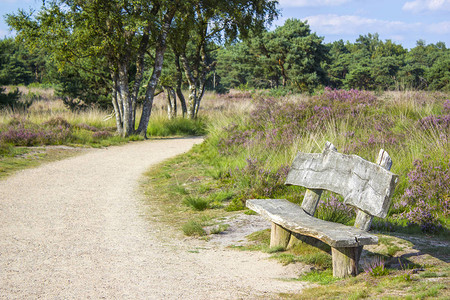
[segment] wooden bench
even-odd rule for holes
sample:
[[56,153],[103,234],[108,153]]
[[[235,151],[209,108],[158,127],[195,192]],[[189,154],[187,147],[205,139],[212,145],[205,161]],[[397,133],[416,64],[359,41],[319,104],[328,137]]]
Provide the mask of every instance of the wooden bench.
[[[355,276],[358,272],[358,265],[363,245],[378,244],[378,237],[368,233],[373,216],[384,218],[387,214],[395,186],[398,180],[398,176],[390,172],[392,161],[387,152],[381,149],[376,164],[365,160],[358,156],[338,153],[336,147],[327,141],[324,151],[320,153],[298,153],[287,176],[286,184],[303,186],[307,188],[301,207],[284,199],[255,199],[247,200],[246,206],[272,221],[271,238],[270,246],[288,248],[292,245],[294,241],[299,239],[308,243],[319,240],[331,246],[333,266],[333,276],[338,277]],[[321,220],[313,217],[323,190],[328,190],[343,196],[345,204],[352,206],[358,210],[354,227]]]

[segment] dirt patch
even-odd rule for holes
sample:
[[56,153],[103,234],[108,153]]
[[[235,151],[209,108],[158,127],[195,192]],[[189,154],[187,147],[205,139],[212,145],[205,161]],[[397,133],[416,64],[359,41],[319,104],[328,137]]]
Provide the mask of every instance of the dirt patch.
[[258,231],[270,228],[270,223],[264,218],[258,215],[249,215],[242,213],[240,213],[235,215],[226,217],[220,220],[218,225],[215,225],[205,228],[207,232],[211,232],[212,229],[216,228],[222,224],[228,225],[228,228],[224,231],[220,233],[216,234],[211,234],[210,236],[209,243],[224,246],[229,246],[234,245],[239,246],[244,245],[248,243],[246,236]]

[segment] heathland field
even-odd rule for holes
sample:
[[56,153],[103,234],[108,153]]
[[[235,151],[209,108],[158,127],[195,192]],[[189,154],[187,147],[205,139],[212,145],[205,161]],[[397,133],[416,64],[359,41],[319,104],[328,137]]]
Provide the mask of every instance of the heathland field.
[[[296,152],[321,152],[326,142],[331,141],[341,153],[355,154],[374,162],[380,148],[385,149],[393,159],[392,172],[401,176],[387,219],[375,219],[371,230],[381,237],[377,247],[368,247],[363,255],[362,272],[355,278],[336,281],[330,275],[330,256],[302,245],[288,251],[268,248],[268,230],[259,231],[248,236],[245,243],[233,246],[237,250],[265,251],[284,264],[306,264],[311,268],[296,280],[316,282],[320,287],[313,287],[298,294],[279,294],[280,297],[299,299],[306,298],[411,298],[448,298],[449,255],[450,167],[450,95],[439,92],[403,91],[378,93],[355,90],[336,90],[327,88],[313,95],[291,94],[275,97],[262,91],[232,91],[225,95],[205,94],[198,119],[168,118],[165,108],[167,99],[162,94],[156,99],[147,133],[151,139],[172,136],[203,135],[206,139],[188,153],[165,162],[147,173],[143,188],[147,198],[160,206],[163,213],[158,218],[186,235],[208,240],[215,234],[225,234],[230,230],[229,217],[242,214],[253,215],[244,206],[245,200],[252,198],[284,198],[299,204],[305,191],[300,188],[284,186],[284,180]],[[88,147],[104,147],[144,139],[139,136],[122,137],[115,135],[115,120],[110,111],[90,109],[71,112],[49,91],[33,91],[34,102],[28,109],[16,110],[4,109],[0,116],[0,173],[2,177],[8,176],[19,169],[78,153],[77,149]],[[356,217],[353,209],[344,205],[340,196],[329,193],[323,196],[315,216],[320,218],[351,225]],[[70,147],[48,147],[56,145]],[[327,289],[319,288],[327,284]]]

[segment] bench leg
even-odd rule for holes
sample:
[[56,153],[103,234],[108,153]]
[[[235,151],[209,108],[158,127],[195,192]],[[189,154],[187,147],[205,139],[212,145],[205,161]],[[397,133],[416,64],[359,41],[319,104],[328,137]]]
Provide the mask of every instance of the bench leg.
[[335,277],[339,277],[341,278],[351,276],[356,276],[358,273],[358,268],[360,253],[362,247],[357,247],[335,248],[333,246],[332,251],[333,275]]
[[272,223],[271,232],[270,247],[282,247],[285,249],[287,248],[291,236],[291,232],[278,225],[274,223]]

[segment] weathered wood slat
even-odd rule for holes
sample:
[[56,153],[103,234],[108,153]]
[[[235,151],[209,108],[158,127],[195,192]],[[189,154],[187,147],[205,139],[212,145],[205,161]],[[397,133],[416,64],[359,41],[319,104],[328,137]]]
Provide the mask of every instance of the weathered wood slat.
[[303,211],[302,207],[283,199],[252,199],[247,201],[246,206],[284,228],[297,233],[316,238],[328,244],[332,247],[357,247],[359,246],[378,243],[377,237],[354,227],[344,225],[325,221],[312,217]]
[[[305,212],[312,216],[314,216],[318,204],[323,190],[317,189],[307,189],[304,196],[301,206]],[[337,151],[337,149],[331,142],[327,142],[325,146],[324,150],[328,149],[333,151]]]
[[329,149],[325,149],[322,153],[299,153],[292,164],[290,171],[287,177],[286,184],[303,186],[309,189],[319,189],[328,190],[339,194],[344,197],[344,203],[351,205],[371,215],[377,216],[382,218],[386,217],[391,201],[391,197],[398,179],[398,176],[386,170],[377,164],[367,161],[356,155],[345,155]]
[[[358,210],[356,218],[354,225],[355,227],[368,232],[372,224],[373,216],[364,212],[360,210]],[[388,171],[390,171],[393,162],[389,155],[384,149],[380,149],[377,159],[376,163]]]

